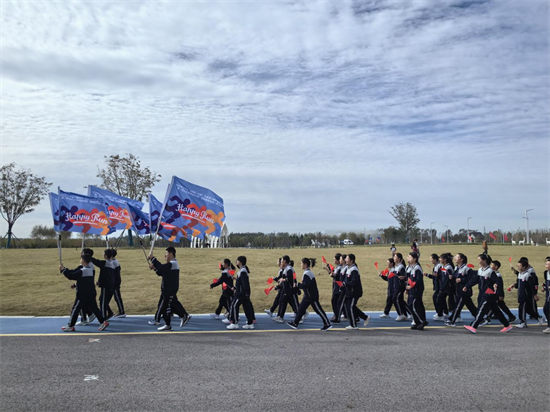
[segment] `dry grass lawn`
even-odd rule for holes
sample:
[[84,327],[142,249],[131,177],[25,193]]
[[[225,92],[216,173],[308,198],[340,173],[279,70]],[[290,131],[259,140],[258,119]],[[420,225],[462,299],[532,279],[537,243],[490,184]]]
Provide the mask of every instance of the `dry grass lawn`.
[[[209,283],[219,275],[218,263],[226,257],[234,261],[240,255],[246,255],[251,272],[252,300],[257,313],[269,307],[275,295],[265,296],[266,279],[278,273],[276,262],[279,257],[287,253],[296,262],[295,267],[300,276],[299,262],[302,257],[316,257],[320,265],[322,254],[330,261],[336,252],[355,253],[361,274],[365,293],[358,306],[365,311],[382,310],[385,302],[387,284],[377,276],[373,263],[378,260],[381,268],[385,267],[385,262],[389,255],[389,247],[385,246],[361,246],[336,249],[282,249],[266,250],[244,249],[178,249],[178,260],[182,269],[181,273],[179,298],[190,313],[208,313],[214,311],[221,292],[220,288],[209,290]],[[69,287],[71,282],[58,272],[58,255],[56,249],[0,250],[0,315],[68,315],[76,292]],[[128,314],[154,313],[160,290],[160,278],[149,270],[142,251],[138,249],[119,249],[118,257],[122,267],[122,284],[121,291]],[[512,255],[514,263],[522,256],[527,256],[541,278],[544,271],[544,258],[550,254],[550,248],[525,246],[490,246],[490,256],[502,262],[505,285],[513,283],[514,277],[509,268],[508,257]],[[477,256],[481,251],[481,245],[452,244],[452,245],[421,246],[421,263],[426,272],[430,253],[463,252],[477,267]],[[331,279],[323,270],[315,266],[314,273],[319,273],[318,282],[321,293],[321,304],[330,312]],[[63,263],[70,268],[77,267],[79,260],[79,249],[63,249]],[[433,309],[431,298],[432,286],[428,278],[424,301],[427,308]],[[507,299],[509,306],[516,307],[515,293],[508,293]],[[402,245],[397,250],[405,255],[410,251],[409,246]],[[156,255],[162,258],[165,250],[156,248]],[[102,250],[96,247],[96,256],[102,256]]]

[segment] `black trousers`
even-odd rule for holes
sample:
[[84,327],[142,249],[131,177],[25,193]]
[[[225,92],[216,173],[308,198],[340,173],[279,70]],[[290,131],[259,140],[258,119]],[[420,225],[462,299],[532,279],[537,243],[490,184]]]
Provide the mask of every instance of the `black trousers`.
[[172,313],[177,314],[181,319],[188,315],[188,314],[182,304],[178,301],[177,295],[167,296],[166,295],[161,297],[161,304],[160,311],[165,322],[167,326],[171,326],[171,321]]
[[360,297],[345,297],[344,307],[345,309],[345,315],[348,319],[352,327],[357,327],[356,318],[360,318],[366,321],[367,317],[357,306],[357,302]]
[[515,318],[515,316],[511,311],[506,304],[504,300],[499,300],[498,303],[499,308],[509,319],[514,318]]
[[452,284],[451,285],[450,289],[449,287],[448,298],[448,307],[449,313],[453,313],[456,307],[457,300],[456,297],[456,285]]
[[[345,292],[341,290],[337,296],[337,299],[334,307],[334,303],[333,306],[334,320],[333,322],[339,323],[341,318],[341,315],[345,313]],[[334,295],[333,298],[334,300]]]
[[435,308],[439,317],[443,316],[443,314],[448,315],[449,311],[447,304],[447,293],[443,293],[439,292],[436,299],[435,304]]
[[279,306],[281,295],[282,297],[282,289],[280,289],[276,292],[278,292],[270,309],[269,309],[271,313],[275,313],[275,312]]
[[112,317],[114,314],[109,305],[113,295],[113,290],[109,288],[105,288],[103,287],[101,288],[100,297],[100,309],[102,314],[105,319]]
[[88,298],[76,298],[72,308],[70,321],[68,326],[74,326],[76,322],[81,311],[85,312],[89,311],[94,314],[95,314],[99,322],[103,323],[105,320],[99,308],[98,308],[95,296]]
[[394,302],[398,315],[403,315],[407,316],[410,312],[404,300],[404,291],[400,290],[394,295]]
[[298,299],[296,294],[286,295],[282,293],[280,298],[279,303],[278,317],[283,318],[286,312],[287,306],[289,303],[294,313],[297,313],[298,309]]
[[519,318],[522,323],[526,322],[526,313],[538,321],[539,317],[538,310],[536,310],[536,303],[533,297],[531,297],[524,301],[518,302],[519,304],[518,310],[519,314]]
[[115,288],[113,292],[113,297],[117,305],[119,314],[125,314],[125,310],[124,307],[123,302],[120,291],[120,288]]
[[488,301],[482,299],[481,302],[482,302],[478,309],[478,313],[475,319],[472,323],[471,326],[477,329],[479,325],[483,320],[489,313],[493,313],[497,318],[505,327],[509,327],[509,323],[500,310],[499,306],[497,301]]
[[457,302],[456,307],[450,319],[451,323],[455,323],[456,320],[461,314],[462,309],[465,305],[474,317],[478,316],[477,315],[477,309],[470,296],[457,296]]
[[231,303],[231,296],[224,296],[222,293],[219,300],[219,304],[215,312],[216,315],[220,315],[221,311],[225,308],[227,312],[229,312]]
[[543,312],[545,315],[548,323],[548,327],[550,327],[550,299],[546,299],[545,304],[543,308]]
[[298,312],[294,321],[295,324],[299,324],[300,321],[304,315],[309,306],[311,305],[314,311],[319,315],[325,326],[329,326],[330,322],[326,314],[319,303],[319,301],[304,296],[298,308]]
[[232,301],[230,309],[230,321],[235,324],[238,324],[239,312],[240,307],[242,304],[247,320],[247,324],[252,324],[255,318],[253,306],[251,302],[249,297],[242,295],[244,296],[235,296]]
[[426,313],[422,298],[422,296],[413,296],[409,295],[410,303],[409,305],[412,312],[413,319],[415,324],[419,326],[426,322]]
[[392,305],[393,307],[394,301],[393,296],[390,294],[387,295],[386,304],[384,310],[384,314],[389,315]]

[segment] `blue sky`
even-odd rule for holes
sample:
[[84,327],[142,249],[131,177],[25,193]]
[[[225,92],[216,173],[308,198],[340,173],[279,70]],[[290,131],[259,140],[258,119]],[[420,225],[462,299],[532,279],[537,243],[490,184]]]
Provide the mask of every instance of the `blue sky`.
[[[216,191],[225,201],[228,227],[232,231],[287,231],[294,232],[374,229],[396,223],[386,210],[399,201],[416,204],[423,226],[458,231],[471,215],[470,228],[514,230],[525,225],[521,215],[530,207],[530,227],[549,227],[549,34],[547,1],[454,1],[450,0],[291,2],[263,1],[173,2],[1,2],[2,31],[1,164],[16,162],[66,190],[85,193],[84,185],[99,183],[96,175],[105,155],[131,152],[164,177],[153,191],[161,199],[172,174]],[[35,224],[52,224],[46,199],[34,212],[18,220],[14,232],[25,237]]]

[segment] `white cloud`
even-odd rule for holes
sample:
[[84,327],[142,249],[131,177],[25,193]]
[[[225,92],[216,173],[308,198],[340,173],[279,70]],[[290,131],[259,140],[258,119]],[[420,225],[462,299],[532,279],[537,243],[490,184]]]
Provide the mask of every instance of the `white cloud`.
[[[15,161],[68,190],[83,191],[82,186],[97,182],[95,175],[104,155],[132,152],[165,177],[155,189],[160,198],[171,174],[211,188],[225,198],[230,230],[297,231],[388,226],[393,223],[386,209],[400,200],[416,203],[423,221],[438,221],[456,230],[464,226],[464,216],[475,216],[477,225],[511,230],[523,225],[521,214],[526,207],[534,207],[531,226],[548,227],[549,194],[548,147],[549,124],[548,5],[546,1],[437,1],[279,2],[226,2],[92,2],[70,3],[24,2],[2,3],[2,164]],[[45,201],[36,212],[19,220],[15,232],[25,235],[35,223],[49,223],[48,207]]]

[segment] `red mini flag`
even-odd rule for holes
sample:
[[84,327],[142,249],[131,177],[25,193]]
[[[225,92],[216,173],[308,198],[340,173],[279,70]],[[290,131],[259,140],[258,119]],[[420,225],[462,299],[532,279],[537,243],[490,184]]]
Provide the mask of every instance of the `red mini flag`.
[[328,263],[325,258],[326,257],[322,256],[322,262],[326,265],[328,265]]
[[264,291],[266,295],[270,295],[269,294],[274,287],[274,285],[272,286],[268,287],[270,288],[265,288]]
[[389,271],[387,268],[382,271],[382,275],[386,275],[390,272]]
[[414,288],[416,284],[416,282],[413,282],[409,277],[408,281],[408,285],[412,288]]
[[374,265],[377,270],[379,270],[378,262],[374,262]]
[[212,282],[213,283],[219,282],[218,281],[218,279],[216,278],[214,278]]
[[335,281],[336,284],[340,287],[344,286],[343,285],[343,282],[339,281]]
[[487,288],[485,292],[485,294],[493,295],[497,293],[492,289],[490,288]]
[[472,264],[467,264],[467,267],[472,268],[474,268],[474,265]]
[[509,259],[509,263],[512,263],[512,257],[509,257],[508,261]]
[[274,281],[272,277],[270,277],[269,279],[268,277],[267,284],[270,285],[274,282],[272,281]]
[[226,290],[228,287],[228,285],[224,282],[223,281],[222,288],[224,290]]
[[443,272],[447,272],[447,269],[443,267],[439,269]]
[[235,270],[230,270],[228,271],[229,275],[233,276],[235,274]]
[[221,261],[219,264],[219,269],[221,270],[223,266]]

